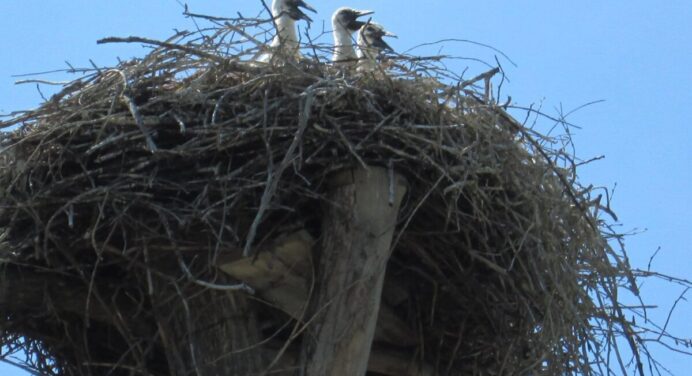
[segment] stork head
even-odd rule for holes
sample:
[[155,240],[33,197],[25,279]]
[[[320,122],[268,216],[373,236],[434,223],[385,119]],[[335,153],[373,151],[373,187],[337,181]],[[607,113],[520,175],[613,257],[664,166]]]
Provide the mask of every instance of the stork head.
[[383,37],[397,37],[396,35],[385,30],[383,26],[372,22],[368,22],[361,27],[359,31],[359,41],[365,45],[365,47],[373,48],[379,51],[394,51],[384,40]]
[[284,14],[289,16],[292,20],[305,20],[308,22],[312,22],[312,19],[300,8],[304,8],[314,13],[316,13],[315,9],[303,0],[274,0],[272,8],[275,17],[279,16]]
[[374,11],[366,10],[357,10],[352,8],[346,7],[341,7],[335,11],[332,17],[332,23],[334,28],[342,27],[351,32],[355,32],[359,30],[366,23],[357,19],[363,16],[369,15],[374,13]]

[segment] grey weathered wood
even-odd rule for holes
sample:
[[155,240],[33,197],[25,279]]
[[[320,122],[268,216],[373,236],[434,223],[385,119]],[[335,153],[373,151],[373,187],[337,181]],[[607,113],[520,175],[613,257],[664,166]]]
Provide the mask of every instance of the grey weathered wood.
[[180,289],[181,295],[177,296],[172,294],[171,285],[162,285],[156,287],[155,296],[155,312],[160,340],[165,351],[169,366],[169,374],[175,376],[185,376],[189,375],[208,376],[224,375],[235,376],[258,374],[265,370],[269,358],[265,348],[261,344],[261,336],[252,303],[243,292],[233,291],[219,291],[207,289],[198,289],[194,286]]
[[304,229],[293,233],[284,235],[274,241],[272,246],[268,249],[260,252],[255,256],[243,258],[230,263],[219,265],[220,269],[234,278],[248,284],[256,291],[259,296],[296,319],[302,319],[305,309],[312,270],[311,250],[315,241]]
[[269,358],[266,350],[261,344],[262,338],[252,304],[242,292],[229,292],[205,291],[202,295],[193,300],[194,306],[190,308],[198,319],[194,325],[195,333],[189,335],[188,340],[193,343],[200,376],[231,375],[244,375],[259,374],[266,369],[267,362]]
[[310,324],[304,337],[303,354],[306,375],[313,376],[332,375],[357,376],[366,374],[381,298],[381,294],[387,262],[391,253],[391,242],[401,202],[406,189],[406,181],[396,174],[392,181],[388,170],[377,167],[359,168],[342,172],[333,177],[328,195],[329,204],[325,209],[322,224],[322,236],[321,249],[317,254],[317,279],[310,311]]

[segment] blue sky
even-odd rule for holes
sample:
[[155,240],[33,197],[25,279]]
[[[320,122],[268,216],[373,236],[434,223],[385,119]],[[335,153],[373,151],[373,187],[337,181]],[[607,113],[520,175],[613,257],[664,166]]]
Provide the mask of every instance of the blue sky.
[[[612,206],[619,216],[622,231],[647,230],[626,240],[633,266],[644,268],[655,249],[662,248],[652,265],[655,270],[692,280],[692,256],[688,248],[692,241],[691,206],[692,184],[691,151],[692,87],[692,2],[688,0],[648,1],[594,1],[564,2],[537,0],[531,2],[440,0],[416,1],[308,0],[319,12],[312,27],[317,32],[339,5],[376,10],[375,19],[400,37],[389,44],[400,52],[418,44],[450,38],[467,39],[491,45],[507,53],[518,66],[502,62],[511,81],[502,88],[519,105],[541,104],[544,111],[551,113],[561,107],[566,112],[594,100],[606,100],[572,114],[568,120],[580,126],[574,133],[577,155],[584,159],[605,155],[604,159],[581,168],[581,183],[612,188],[617,184]],[[0,2],[0,35],[5,36],[0,63],[0,114],[36,106],[42,100],[33,85],[15,86],[12,75],[64,68],[66,60],[76,66],[88,66],[90,58],[100,65],[114,64],[116,57],[126,58],[142,55],[143,49],[133,45],[96,45],[94,40],[108,36],[141,36],[164,39],[174,29],[192,28],[191,22],[181,16],[182,8],[175,0],[66,1],[27,0],[5,0]],[[232,16],[237,10],[253,16],[263,8],[259,0],[188,0],[192,12]],[[645,302],[661,307],[651,313],[661,323],[682,288],[649,280],[642,289]],[[493,60],[493,52],[466,43],[450,42],[419,52],[447,54]],[[692,338],[692,303],[683,300],[672,318],[668,328],[682,337]],[[687,375],[692,367],[692,357],[679,356],[653,346],[656,355],[675,375]],[[0,365],[0,375],[25,375]],[[461,72],[469,62],[461,60],[450,65]],[[60,80],[66,77],[57,75],[43,78]]]

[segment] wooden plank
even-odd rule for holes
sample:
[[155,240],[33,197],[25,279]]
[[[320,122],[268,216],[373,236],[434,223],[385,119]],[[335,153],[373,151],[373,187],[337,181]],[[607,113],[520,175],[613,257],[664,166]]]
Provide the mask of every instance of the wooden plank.
[[406,182],[400,175],[390,176],[389,170],[379,167],[353,169],[337,174],[332,181],[332,186],[327,194],[329,205],[325,208],[322,224],[322,241],[319,256],[317,281],[311,303],[311,322],[304,337],[303,350],[305,362],[305,374],[309,376],[333,375],[356,376],[366,374],[379,311],[386,267],[391,251],[391,242],[397,220],[400,204],[406,190]]
[[308,284],[312,273],[311,258],[311,250],[315,241],[305,229],[300,231],[284,236],[276,240],[271,248],[260,253],[255,257],[247,257],[228,264],[220,265],[219,268],[231,276],[246,283],[257,291],[258,295],[296,319],[301,319],[307,299],[308,291]]

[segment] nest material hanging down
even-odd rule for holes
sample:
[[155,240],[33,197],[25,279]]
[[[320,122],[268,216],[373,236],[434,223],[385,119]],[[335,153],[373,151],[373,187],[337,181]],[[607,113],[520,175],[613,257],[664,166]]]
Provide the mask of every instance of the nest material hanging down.
[[[427,77],[443,71],[402,56],[387,74],[348,74],[322,63],[306,62],[276,66],[254,66],[220,53],[218,47],[231,31],[222,28],[213,38],[197,39],[184,35],[158,44],[143,58],[93,72],[73,83],[38,108],[4,123],[21,127],[3,135],[0,171],[0,251],[7,288],[2,302],[4,345],[28,348],[35,357],[36,366],[47,373],[72,374],[89,360],[109,351],[118,354],[114,367],[146,368],[149,374],[167,374],[165,362],[149,349],[162,345],[148,326],[155,322],[150,297],[161,277],[184,285],[202,281],[220,284],[245,283],[273,306],[257,304],[263,333],[274,333],[277,322],[299,318],[305,291],[274,289],[242,273],[250,269],[278,270],[277,253],[292,260],[284,275],[310,281],[310,268],[301,252],[318,240],[325,187],[333,172],[355,166],[382,166],[405,176],[410,186],[403,207],[386,279],[383,301],[393,335],[378,326],[378,340],[393,353],[404,353],[422,374],[598,374],[604,339],[612,336],[600,325],[625,325],[615,297],[615,282],[628,277],[629,269],[607,245],[588,190],[579,188],[570,155],[554,141],[523,127],[495,104],[477,98],[472,83],[448,85]],[[41,299],[28,299],[20,290],[40,291]],[[621,329],[632,344],[634,333]],[[235,279],[219,271],[222,265]]]

